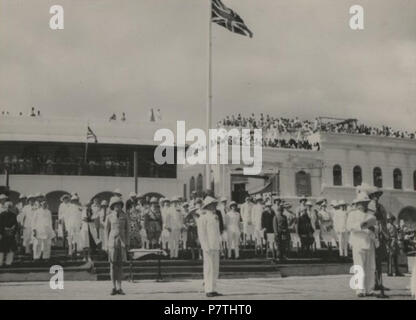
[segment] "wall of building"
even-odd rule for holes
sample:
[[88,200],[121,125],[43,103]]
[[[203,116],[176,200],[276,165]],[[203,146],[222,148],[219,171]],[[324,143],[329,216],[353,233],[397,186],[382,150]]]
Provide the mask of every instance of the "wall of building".
[[[41,193],[46,194],[53,191],[65,191],[70,193],[77,192],[81,198],[81,202],[86,202],[98,193],[106,191],[112,191],[119,187],[125,199],[127,199],[130,192],[134,191],[134,178],[126,177],[102,177],[80,176],[65,176],[43,175],[9,175],[9,183],[10,189],[24,194]],[[143,194],[151,192],[156,192],[161,194],[166,197],[171,197],[181,195],[183,187],[180,181],[176,179],[150,178],[138,178],[138,192]]]

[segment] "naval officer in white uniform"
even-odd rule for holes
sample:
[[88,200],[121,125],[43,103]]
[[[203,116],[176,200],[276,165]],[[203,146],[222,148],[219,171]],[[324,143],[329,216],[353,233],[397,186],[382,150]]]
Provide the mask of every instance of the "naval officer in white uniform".
[[213,297],[221,295],[216,290],[216,285],[219,274],[219,255],[221,244],[221,236],[220,232],[219,219],[216,214],[217,200],[209,196],[207,196],[201,209],[201,216],[197,221],[197,227],[198,235],[203,253],[203,265],[204,287],[207,297]]

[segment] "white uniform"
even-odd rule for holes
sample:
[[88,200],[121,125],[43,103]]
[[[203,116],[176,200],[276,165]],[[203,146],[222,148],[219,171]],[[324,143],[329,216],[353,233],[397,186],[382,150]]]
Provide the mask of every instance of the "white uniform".
[[243,221],[243,231],[246,237],[252,237],[253,235],[254,227],[253,229],[252,218],[252,213],[253,205],[250,203],[245,202],[247,203],[242,204],[241,207],[241,217]]
[[166,228],[170,228],[169,242],[170,258],[177,258],[178,256],[180,236],[181,236],[181,231],[184,225],[183,215],[180,208],[176,208],[173,206],[169,208],[168,213],[166,217]]
[[68,244],[68,253],[70,256],[73,252],[74,246],[76,245],[80,248],[80,237],[81,221],[82,209],[79,205],[75,204],[71,204],[71,206],[65,218],[65,223],[68,233],[68,238],[67,236]]
[[48,260],[50,256],[51,244],[51,239],[55,237],[55,235],[52,226],[52,216],[51,211],[47,209],[40,208],[35,211],[33,215],[32,226],[34,234],[33,241],[33,256],[35,260],[40,258],[40,257],[43,252],[43,258]]
[[348,242],[349,234],[346,228],[347,214],[347,212],[341,209],[337,209],[333,211],[334,229],[336,233],[337,233],[339,245],[339,252],[340,256],[344,256],[344,257],[348,256]]
[[261,245],[263,241],[264,236],[262,230],[262,220],[263,206],[260,204],[255,204],[252,209],[252,219],[254,230],[254,241],[255,239],[257,245]]
[[366,294],[370,293],[375,283],[375,236],[373,232],[367,229],[361,230],[361,223],[365,221],[372,221],[374,225],[376,222],[375,217],[372,215],[357,209],[350,212],[347,219],[346,228],[351,232],[350,237],[350,242],[353,252],[353,262],[355,266],[360,266],[364,272],[360,282],[358,283],[357,290],[357,294],[361,293]]
[[162,244],[162,249],[168,249],[169,247],[170,232],[165,228],[167,228],[166,225],[167,217],[171,208],[172,207],[169,207],[165,206],[161,208],[162,222],[163,226],[160,238],[161,246]]
[[66,218],[65,218],[69,211],[71,207],[71,205],[68,201],[68,203],[62,202],[59,207],[58,212],[58,220],[63,222],[59,224],[58,229],[58,237],[64,237],[64,227],[66,230],[65,221]]
[[228,256],[231,257],[231,249],[235,250],[235,257],[238,258],[239,256],[239,252],[240,228],[240,215],[237,211],[231,210],[226,214],[226,221],[225,219],[226,228],[228,236],[228,242],[230,250],[228,252]]
[[224,228],[225,227],[222,234],[221,233],[222,242],[225,243],[228,248],[228,236],[225,223],[226,215],[226,209],[225,207],[222,203],[218,205],[217,210],[219,210],[221,213],[224,224]]
[[30,245],[32,242],[32,234],[33,236],[32,227],[32,222],[35,211],[35,206],[31,206],[30,203],[23,208],[23,213],[22,211],[23,217],[22,216],[23,232],[23,245],[25,248],[25,252],[28,253],[30,252]]
[[215,213],[206,210],[206,213],[202,215],[197,220],[197,228],[199,240],[203,251],[203,266],[205,293],[216,292],[216,286],[219,273],[219,262],[220,240],[221,238],[219,226],[219,220]]

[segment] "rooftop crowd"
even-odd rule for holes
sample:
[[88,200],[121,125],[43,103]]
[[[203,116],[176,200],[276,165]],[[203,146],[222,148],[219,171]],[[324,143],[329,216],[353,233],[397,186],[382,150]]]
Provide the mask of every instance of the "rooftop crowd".
[[416,131],[412,132],[404,130],[396,130],[389,126],[375,127],[358,123],[356,119],[351,119],[340,121],[325,121],[321,118],[317,118],[313,121],[307,120],[301,120],[297,117],[293,118],[275,117],[261,113],[258,118],[253,112],[250,116],[242,116],[241,114],[228,116],[217,123],[217,128],[237,128],[262,129],[263,133],[263,147],[315,150],[320,150],[319,140],[316,135],[322,132],[369,135],[408,139],[415,139],[416,135]]

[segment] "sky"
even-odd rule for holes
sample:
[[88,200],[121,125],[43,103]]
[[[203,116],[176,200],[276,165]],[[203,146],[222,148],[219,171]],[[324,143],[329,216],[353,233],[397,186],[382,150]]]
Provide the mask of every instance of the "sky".
[[[208,55],[208,0],[0,0],[0,110],[28,113],[32,105],[44,115],[107,119],[113,113],[126,113],[130,121],[147,119],[149,108],[160,108],[163,119],[169,121],[186,120],[190,127],[203,127],[205,123],[205,109],[207,101]],[[254,34],[252,39],[235,34],[217,25],[212,25],[213,75],[213,122],[229,114],[263,113],[278,116],[312,119],[318,116],[353,118],[372,125],[387,124],[399,129],[416,130],[416,0],[222,0],[225,4],[240,14]],[[49,7],[58,3],[64,7],[64,30],[53,31],[49,27]],[[364,7],[364,30],[354,31],[349,28],[349,8],[356,3]]]

